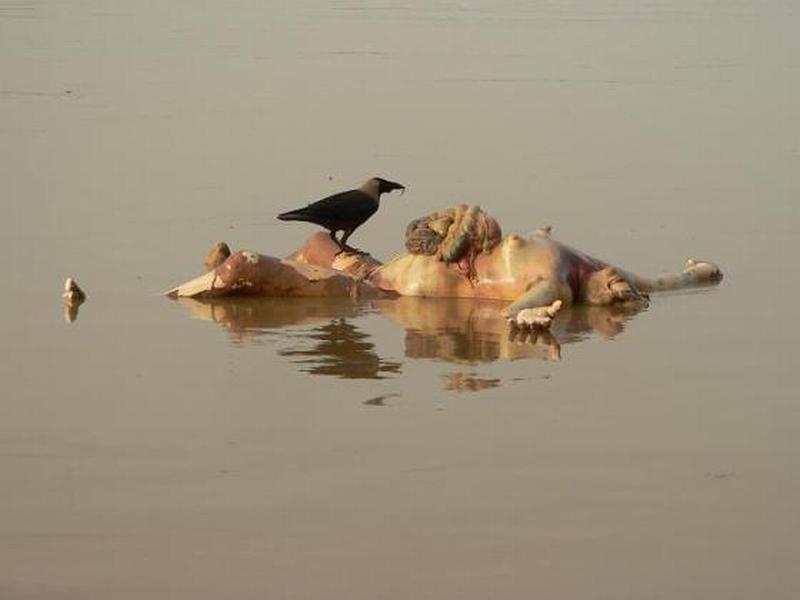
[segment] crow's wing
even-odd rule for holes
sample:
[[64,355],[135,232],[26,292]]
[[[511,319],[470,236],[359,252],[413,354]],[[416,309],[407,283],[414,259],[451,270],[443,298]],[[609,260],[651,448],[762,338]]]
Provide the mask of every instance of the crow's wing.
[[378,200],[360,190],[351,190],[329,196],[300,209],[286,213],[280,216],[287,220],[303,220],[319,224],[329,228],[334,227],[341,229],[349,229],[357,227],[378,210]]

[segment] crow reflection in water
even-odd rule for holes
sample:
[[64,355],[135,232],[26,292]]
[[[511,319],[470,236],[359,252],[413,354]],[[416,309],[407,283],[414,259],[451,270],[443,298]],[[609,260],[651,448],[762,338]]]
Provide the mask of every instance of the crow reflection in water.
[[381,379],[386,374],[400,373],[402,363],[382,360],[374,351],[375,345],[367,341],[369,336],[344,319],[338,319],[304,334],[302,338],[318,341],[313,348],[305,350],[278,350],[281,356],[300,358],[294,362],[304,365],[303,371],[318,375],[326,375],[349,379]]

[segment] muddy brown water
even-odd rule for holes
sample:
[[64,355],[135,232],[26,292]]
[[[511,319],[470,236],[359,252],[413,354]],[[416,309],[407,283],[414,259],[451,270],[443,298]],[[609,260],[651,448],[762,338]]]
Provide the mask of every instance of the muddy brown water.
[[[0,327],[0,599],[167,598],[608,598],[790,599],[800,597],[800,424],[797,339],[800,125],[800,7],[784,1],[417,2],[177,2],[0,0],[0,179],[2,183]],[[538,340],[510,340],[490,303],[412,300],[358,304],[317,301],[169,302],[159,292],[202,271],[202,260],[214,240],[283,256],[315,228],[277,222],[273,215],[378,174],[409,185],[404,197],[388,196],[379,213],[350,240],[386,259],[398,251],[407,221],[458,202],[481,204],[509,231],[526,233],[549,223],[556,238],[644,275],[679,268],[688,255],[714,259],[727,275],[719,288],[657,296],[644,313],[573,310]],[[77,278],[90,296],[72,325],[63,320],[59,289],[68,275]]]

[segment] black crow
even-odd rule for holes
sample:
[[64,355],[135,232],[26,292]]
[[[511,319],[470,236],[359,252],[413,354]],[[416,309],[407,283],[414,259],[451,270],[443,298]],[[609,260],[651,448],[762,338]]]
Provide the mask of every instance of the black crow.
[[[289,211],[278,215],[278,219],[286,221],[304,221],[314,223],[326,228],[330,231],[330,236],[339,247],[341,252],[346,251],[361,252],[347,245],[347,240],[352,233],[378,210],[381,195],[396,189],[405,190],[405,186],[378,177],[367,180],[360,188],[335,194],[310,204],[304,208]],[[335,234],[339,231],[343,231],[341,239],[337,239]]]

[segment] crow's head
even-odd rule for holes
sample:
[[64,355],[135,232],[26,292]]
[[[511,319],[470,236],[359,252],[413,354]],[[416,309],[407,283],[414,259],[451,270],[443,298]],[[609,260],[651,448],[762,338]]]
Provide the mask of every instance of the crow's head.
[[390,192],[397,189],[401,190],[401,194],[405,190],[405,186],[379,177],[368,179],[360,188],[362,191],[376,199],[379,199],[382,194]]
[[377,177],[372,179],[377,183],[377,191],[378,195],[390,192],[397,189],[401,190],[401,192],[405,190],[405,186],[401,184],[387,180],[382,178]]

